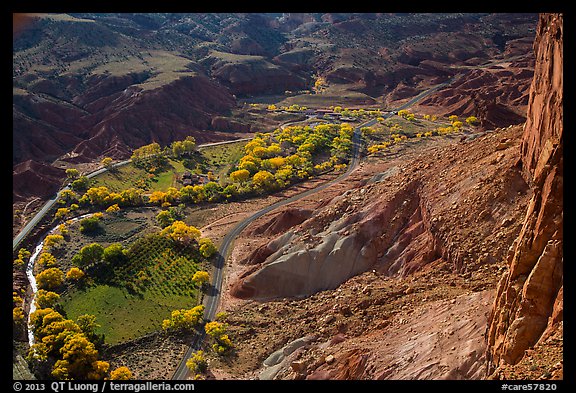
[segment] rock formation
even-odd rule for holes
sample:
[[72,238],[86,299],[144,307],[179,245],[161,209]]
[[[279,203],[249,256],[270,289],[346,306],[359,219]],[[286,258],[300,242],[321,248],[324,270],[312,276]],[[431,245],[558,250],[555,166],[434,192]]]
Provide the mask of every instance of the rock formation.
[[563,293],[563,104],[563,16],[559,14],[544,14],[540,16],[534,48],[536,56],[535,75],[531,86],[528,110],[521,146],[521,156],[519,160],[524,178],[535,190],[528,207],[522,229],[509,251],[507,258],[509,269],[500,280],[493,308],[489,320],[489,328],[487,336],[488,347],[489,371],[497,376],[498,367],[503,364],[514,364],[520,361],[526,350],[545,339],[550,332],[562,325]]
[[[408,277],[430,264],[446,264],[451,272],[462,273],[474,271],[484,264],[491,264],[505,257],[507,249],[519,232],[524,210],[529,197],[527,184],[522,177],[516,163],[520,146],[521,127],[513,127],[499,133],[487,133],[469,143],[455,144],[433,152],[421,152],[417,161],[411,161],[405,151],[398,159],[398,163],[372,176],[366,175],[364,182],[343,184],[339,194],[317,206],[309,205],[313,212],[309,218],[283,232],[267,232],[276,236],[240,259],[244,269],[232,286],[230,294],[237,298],[263,300],[273,298],[309,296],[319,291],[334,289],[352,277],[366,271],[373,270],[390,277]],[[287,215],[287,211],[247,229],[247,238],[260,233],[266,228],[274,228],[278,217]]]

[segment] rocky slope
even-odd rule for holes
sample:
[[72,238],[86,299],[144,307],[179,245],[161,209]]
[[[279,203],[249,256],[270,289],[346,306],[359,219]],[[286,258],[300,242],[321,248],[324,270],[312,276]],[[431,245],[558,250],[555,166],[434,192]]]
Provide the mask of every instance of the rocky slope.
[[[33,92],[25,92],[14,97],[13,115],[14,119],[13,157],[14,167],[13,197],[16,202],[34,196],[45,196],[55,192],[59,188],[65,172],[56,167],[52,172],[61,172],[60,181],[54,182],[52,176],[40,182],[52,185],[44,192],[45,188],[36,189],[19,175],[21,162],[33,160],[36,165],[44,166],[57,160],[59,165],[97,161],[106,155],[115,159],[127,159],[134,148],[155,141],[165,146],[174,140],[183,139],[188,135],[194,136],[198,143],[223,140],[229,137],[226,133],[207,132],[212,126],[212,117],[216,114],[226,114],[235,104],[235,100],[228,90],[204,76],[190,73],[158,89],[144,90],[141,84],[148,78],[138,74],[132,74],[122,77],[101,75],[81,80],[82,88],[75,86],[77,79],[62,78],[36,86]],[[66,100],[65,96],[73,96],[71,102]],[[43,175],[41,170],[36,176]],[[205,98],[198,100],[199,95]]]
[[[502,368],[518,363],[525,357],[535,357],[533,352],[544,352],[550,337],[559,335],[561,341],[563,326],[563,68],[563,16],[558,14],[545,14],[540,17],[534,48],[536,55],[535,75],[531,87],[527,118],[522,139],[521,152],[519,160],[524,178],[535,190],[528,207],[521,231],[507,254],[508,271],[500,280],[494,305],[490,318],[488,338],[489,371],[498,379]],[[555,377],[562,377],[562,368],[555,370]],[[534,346],[536,351],[526,351]]]
[[[546,379],[563,377],[563,270],[562,47],[563,17],[546,13],[540,17],[534,49],[536,54],[535,73],[530,89],[526,124],[430,145],[409,145],[373,160],[369,160],[346,181],[312,198],[307,198],[253,224],[240,239],[232,257],[227,290],[235,299],[224,300],[232,331],[239,339],[237,358],[226,365],[213,360],[219,378],[300,379]],[[281,230],[279,224],[282,217],[291,218]]]
[[[446,147],[444,152],[436,151],[438,162],[424,160],[390,168],[372,178],[363,178],[364,187],[350,184],[350,189],[314,210],[308,219],[292,227],[258,249],[244,262],[250,266],[231,291],[237,297],[263,299],[310,295],[321,290],[332,289],[356,274],[374,269],[388,276],[407,276],[428,264],[441,259],[449,262],[456,273],[464,271],[482,255],[486,253],[482,258],[492,262],[504,255],[505,251],[493,236],[498,232],[495,228],[501,225],[519,228],[511,224],[520,218],[518,203],[529,190],[516,165],[512,147],[519,147],[517,138],[491,136],[470,143],[469,147]],[[481,140],[486,151],[479,151]],[[460,220],[471,221],[466,227]]]
[[462,117],[475,116],[479,119],[484,129],[491,129],[524,122],[530,85],[533,74],[533,69],[531,55],[525,60],[514,61],[503,65],[494,65],[483,68],[462,69],[460,78],[448,87],[443,89],[421,101],[418,107],[422,112],[446,115],[456,114]]
[[[347,181],[329,188],[313,198],[307,198],[254,223],[236,243],[224,292],[237,298],[225,298],[223,309],[228,311],[232,337],[236,337],[238,358],[228,365],[216,363],[223,373],[216,376],[230,378],[391,379],[408,378],[453,379],[485,378],[486,374],[484,336],[498,278],[505,267],[504,259],[513,239],[518,235],[531,191],[516,165],[522,134],[522,127],[511,127],[484,134],[406,143],[377,158],[368,159]],[[276,364],[266,366],[266,359],[285,345],[312,334],[315,338]],[[279,224],[283,217],[289,218],[282,228]]]

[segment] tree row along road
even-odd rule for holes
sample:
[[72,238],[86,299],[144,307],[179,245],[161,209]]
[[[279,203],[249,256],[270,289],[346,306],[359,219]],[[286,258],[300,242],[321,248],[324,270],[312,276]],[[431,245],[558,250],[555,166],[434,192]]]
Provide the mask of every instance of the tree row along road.
[[[223,270],[227,256],[232,247],[235,238],[250,224],[255,220],[272,211],[278,208],[318,192],[348,177],[359,163],[361,150],[360,128],[374,125],[377,121],[375,118],[356,127],[353,138],[353,153],[347,171],[338,177],[313,189],[311,189],[281,201],[277,202],[262,209],[242,221],[233,228],[224,238],[220,245],[216,259],[215,267],[210,291],[204,298],[205,309],[204,318],[207,321],[213,320],[218,306],[223,278]],[[186,361],[191,357],[194,352],[200,349],[205,336],[205,333],[195,334],[191,344],[171,379],[176,380],[181,380],[187,378],[189,371],[186,365]]]
[[[362,127],[369,127],[377,123],[377,119],[372,119],[356,127],[353,138],[353,153],[347,171],[335,179],[319,186],[266,207],[240,222],[225,236],[218,250],[210,292],[204,297],[205,310],[204,317],[206,321],[213,320],[218,306],[223,278],[223,270],[227,256],[231,249],[235,238],[249,225],[255,220],[276,209],[303,198],[307,197],[347,178],[354,170],[360,161],[361,151],[361,141],[360,136]],[[186,361],[191,357],[194,352],[200,349],[206,334],[202,332],[194,335],[191,344],[173,375],[172,380],[183,380],[188,378],[189,370],[186,365]],[[461,76],[458,75],[445,82],[435,86],[419,94],[389,113],[388,118],[395,112],[409,107],[436,91],[448,85]]]
[[[14,252],[23,239],[27,236],[46,214],[55,204],[61,195],[62,191],[70,189],[69,188],[68,184],[52,198],[48,200],[38,213],[27,223],[17,236],[13,238],[13,252]],[[414,97],[393,111],[397,111],[408,108],[425,97],[445,86],[460,78],[462,74],[458,74],[447,81],[443,83],[436,85]],[[242,138],[242,139],[204,144],[202,145],[198,145],[198,148],[213,146],[237,142],[246,140],[250,140],[253,138]],[[86,177],[91,178],[107,171],[107,168],[102,168],[85,175]],[[111,166],[115,168],[128,164],[132,160],[124,160]],[[283,124],[281,127],[283,127],[294,122]],[[368,124],[364,124],[361,126],[369,126]],[[351,164],[349,167],[354,168]],[[369,124],[373,125],[374,123]]]
[[[22,241],[35,227],[44,217],[47,213],[54,206],[64,190],[71,189],[67,184],[53,197],[47,201],[41,209],[30,220],[18,234],[18,235],[13,238],[13,253]],[[202,144],[197,146],[198,149],[206,147],[221,145],[251,140],[253,138],[243,138],[227,141]],[[107,168],[101,168],[85,175],[88,179],[94,177],[107,171]],[[117,168],[126,165],[132,161],[129,159],[115,163],[111,168]]]
[[[309,196],[345,179],[352,173],[360,161],[361,151],[361,128],[376,125],[377,119],[372,119],[355,127],[353,139],[353,152],[346,172],[334,179],[317,187],[273,204],[258,211],[235,226],[224,238],[219,248],[215,263],[215,267],[210,290],[204,298],[205,307],[204,320],[213,320],[218,306],[223,278],[223,270],[227,256],[232,247],[235,238],[249,225],[255,220],[280,207]],[[13,238],[13,251],[15,251],[22,240],[26,237],[51,209],[60,197],[62,192],[69,189],[68,185],[60,190],[53,198],[49,199],[41,209],[26,225],[17,236]],[[189,347],[172,377],[173,380],[186,380],[189,373],[186,362],[194,352],[200,349],[206,335],[203,331],[194,335]],[[387,117],[400,110],[408,108],[425,97],[456,80],[461,75],[457,75],[445,82],[426,90],[390,112]],[[234,140],[197,145],[199,148],[248,140],[253,138],[243,138]],[[84,176],[91,178],[105,172],[107,168],[101,168]],[[132,160],[124,160],[111,166],[115,168],[128,164]]]

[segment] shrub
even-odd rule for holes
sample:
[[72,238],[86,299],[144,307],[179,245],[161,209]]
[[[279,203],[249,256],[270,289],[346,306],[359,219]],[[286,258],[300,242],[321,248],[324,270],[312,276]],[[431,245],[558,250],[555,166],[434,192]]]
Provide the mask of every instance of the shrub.
[[113,204],[106,209],[106,213],[114,213],[120,211],[120,208],[118,204]]
[[132,378],[132,374],[128,367],[124,366],[121,366],[114,370],[110,373],[110,379],[113,380],[129,380]]
[[87,266],[93,263],[97,262],[101,260],[103,256],[104,250],[103,246],[97,243],[92,243],[85,246],[81,249],[79,253],[75,255],[72,259],[72,263],[79,267]]
[[93,216],[85,218],[80,221],[80,232],[83,233],[91,233],[95,232],[99,227],[100,229],[99,222],[100,220],[98,216],[94,215]]
[[80,269],[76,267],[72,267],[66,274],[66,279],[73,280],[77,281],[81,279],[85,276],[85,273]]
[[207,366],[208,364],[204,356],[204,351],[200,350],[199,350],[189,358],[186,362],[186,364],[190,371],[195,372],[204,372],[207,370]]
[[193,282],[200,287],[209,282],[210,276],[209,278],[209,273],[205,271],[198,271],[193,275],[192,280]]
[[53,234],[55,235],[47,235],[44,240],[44,246],[48,249],[56,248],[58,246],[64,241],[64,237],[63,236],[58,234]]
[[199,241],[199,250],[202,255],[206,258],[210,258],[211,257],[215,254],[217,250],[213,243],[210,239],[206,238],[200,238]]

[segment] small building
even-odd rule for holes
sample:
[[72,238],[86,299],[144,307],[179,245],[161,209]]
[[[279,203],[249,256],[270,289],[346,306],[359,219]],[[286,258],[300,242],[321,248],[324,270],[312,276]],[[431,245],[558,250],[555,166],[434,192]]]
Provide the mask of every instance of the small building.
[[333,115],[335,114],[332,109],[316,109],[315,111],[317,115],[324,115],[326,114]]

